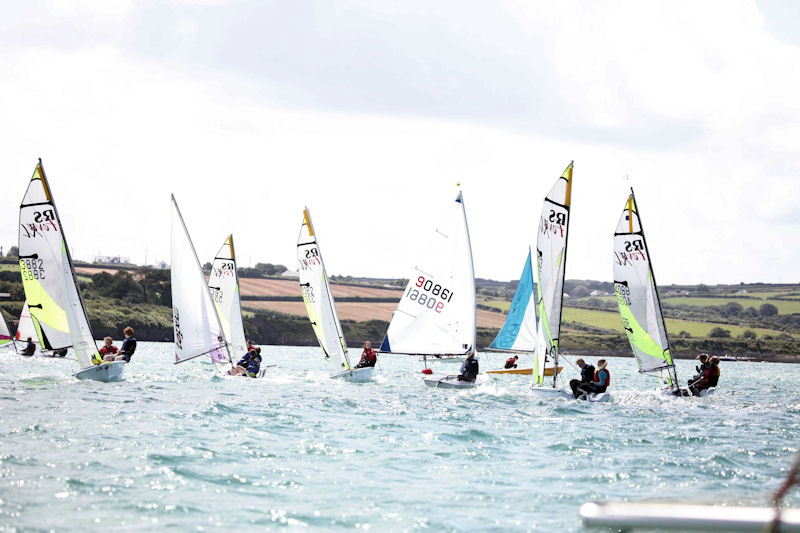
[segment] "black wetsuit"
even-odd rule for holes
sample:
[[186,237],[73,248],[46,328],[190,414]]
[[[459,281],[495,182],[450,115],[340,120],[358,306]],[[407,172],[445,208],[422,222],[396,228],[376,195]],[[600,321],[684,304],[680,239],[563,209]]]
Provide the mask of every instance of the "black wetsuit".
[[130,362],[131,358],[135,351],[137,346],[137,342],[135,338],[129,337],[123,341],[121,349],[119,353],[123,358],[125,362]]
[[571,380],[569,384],[572,391],[574,397],[577,398],[581,394],[578,391],[579,386],[583,384],[592,383],[594,379],[595,368],[591,365],[586,364],[581,371],[581,379],[579,380],[575,379]]
[[479,372],[479,365],[477,360],[473,357],[465,360],[462,366],[461,373],[458,377],[458,381],[474,382]]
[[31,356],[35,353],[36,347],[34,343],[32,342],[28,342],[26,346],[20,352],[21,355],[26,356]]

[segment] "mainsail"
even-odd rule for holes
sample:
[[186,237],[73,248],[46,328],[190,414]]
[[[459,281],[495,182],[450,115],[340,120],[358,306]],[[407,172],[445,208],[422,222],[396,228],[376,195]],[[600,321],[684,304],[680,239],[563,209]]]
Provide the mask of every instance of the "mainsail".
[[298,238],[297,249],[299,279],[302,294],[313,329],[319,343],[327,357],[339,357],[342,366],[346,371],[351,369],[347,354],[347,349],[320,249],[307,207],[303,214],[303,220]]
[[518,285],[504,324],[497,336],[489,347],[490,349],[520,352],[531,352],[535,350],[537,337],[536,306],[534,296],[534,282],[530,249]]
[[0,348],[5,348],[3,347],[10,346],[15,347],[8,324],[5,319],[2,310],[0,310]]
[[93,337],[59,216],[40,159],[31,178],[20,208],[19,245],[19,261],[26,299],[42,350],[52,350],[73,346],[81,369],[93,367],[92,358],[100,358]]
[[[538,314],[537,335],[532,382],[533,386],[543,386],[545,360],[552,360],[554,368],[558,367],[559,340],[567,247],[573,168],[572,161],[553,186],[545,199],[539,223],[536,250],[537,265],[536,272],[536,285],[537,291],[536,302]],[[554,372],[552,387],[556,387],[556,383],[558,372]]]
[[39,336],[31,316],[27,301],[25,301],[19,319],[15,336],[15,340],[20,341],[25,341],[30,337],[34,343],[38,343]]
[[457,197],[426,247],[419,261],[410,274],[409,282],[394,314],[381,347],[383,352],[429,355],[462,354],[474,353],[476,348],[476,295],[471,245],[462,195],[460,191]]
[[225,338],[229,341],[231,350],[235,357],[244,355],[247,349],[242,317],[239,288],[239,282],[232,234],[230,235],[215,256],[208,282],[209,289],[217,311]]
[[218,315],[193,245],[174,197],[172,196],[171,253],[171,284],[173,308],[173,323],[176,364],[207,354],[211,357],[212,361],[231,361],[230,353]]
[[614,236],[614,279],[616,296],[624,328],[641,372],[657,374],[663,388],[676,389],[678,384],[669,341],[657,291],[657,287],[636,201],[632,189],[620,218]]

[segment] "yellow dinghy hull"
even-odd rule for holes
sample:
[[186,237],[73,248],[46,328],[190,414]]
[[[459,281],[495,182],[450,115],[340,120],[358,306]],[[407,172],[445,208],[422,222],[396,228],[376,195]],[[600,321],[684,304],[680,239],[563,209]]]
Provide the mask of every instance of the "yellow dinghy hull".
[[[516,369],[512,368],[513,369],[491,370],[487,371],[487,374],[511,374],[528,375],[532,375],[534,369],[530,368],[520,368]],[[544,376],[553,376],[553,367],[546,367],[544,370]],[[558,374],[563,370],[563,366],[558,366]]]

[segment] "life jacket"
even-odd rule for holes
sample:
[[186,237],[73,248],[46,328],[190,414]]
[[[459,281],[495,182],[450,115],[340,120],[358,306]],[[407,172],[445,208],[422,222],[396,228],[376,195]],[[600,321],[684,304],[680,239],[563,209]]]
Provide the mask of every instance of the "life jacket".
[[516,364],[516,359],[515,361],[514,357],[510,357],[505,363],[505,367],[506,369],[511,368]]
[[720,372],[719,368],[711,364],[709,368],[704,376],[705,381],[708,383],[709,387],[716,387],[720,376]]
[[610,372],[607,368],[605,368],[595,372],[594,379],[595,382],[599,382],[599,373],[604,370],[607,374],[607,377],[605,385],[606,389],[610,384],[611,379]]

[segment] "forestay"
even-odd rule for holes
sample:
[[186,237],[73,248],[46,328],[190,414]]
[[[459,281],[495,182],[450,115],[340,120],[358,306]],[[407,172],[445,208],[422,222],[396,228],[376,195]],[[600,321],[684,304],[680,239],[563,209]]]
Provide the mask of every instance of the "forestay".
[[341,361],[342,366],[346,371],[351,369],[347,354],[347,349],[321,253],[307,207],[303,213],[303,218],[297,244],[297,249],[299,280],[302,294],[312,327],[320,345],[326,356]]
[[532,352],[536,345],[536,308],[534,296],[534,282],[530,249],[518,285],[504,324],[497,336],[488,348],[492,349],[525,352]]
[[215,256],[208,282],[209,289],[216,308],[225,338],[229,341],[230,348],[234,357],[243,356],[247,350],[241,307],[238,276],[233,239],[231,234]]
[[[536,251],[537,261],[536,276],[538,322],[537,327],[537,338],[532,385],[543,386],[545,362],[546,358],[553,361],[553,366],[558,368],[558,353],[568,234],[573,168],[572,161],[559,178],[546,196],[538,227]],[[553,377],[553,387],[556,387],[557,371]]]
[[409,282],[394,314],[380,351],[415,354],[466,354],[475,351],[476,320],[475,282],[471,246],[462,194],[460,192],[434,233],[417,264],[410,273]]
[[73,346],[81,369],[93,367],[92,358],[100,358],[91,331],[61,222],[40,160],[39,159],[20,207],[19,252],[20,268],[27,302],[42,350],[51,350]]
[[171,283],[173,307],[173,323],[176,364],[208,353],[213,362],[231,360],[229,351],[218,315],[193,245],[174,197],[172,196],[171,251]]
[[614,233],[614,278],[617,300],[624,328],[641,373],[657,372],[663,388],[677,388],[677,381],[670,346],[657,292],[657,288],[635,198],[632,189]]

